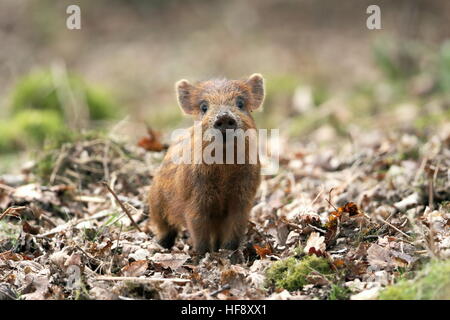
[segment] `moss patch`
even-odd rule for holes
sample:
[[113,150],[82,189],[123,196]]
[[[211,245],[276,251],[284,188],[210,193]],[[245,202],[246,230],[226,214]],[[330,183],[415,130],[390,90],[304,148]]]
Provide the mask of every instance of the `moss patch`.
[[29,74],[18,81],[10,96],[7,120],[0,121],[0,153],[11,153],[31,147],[42,147],[47,139],[60,140],[71,134],[68,124],[72,117],[68,110],[78,113],[83,114],[82,110],[71,110],[75,108],[86,108],[87,113],[86,120],[93,121],[111,119],[118,115],[118,107],[107,92],[96,86],[89,85],[80,78],[70,74],[57,77],[51,71],[45,70]]
[[433,261],[428,264],[418,273],[417,277],[411,280],[402,280],[394,285],[388,287],[381,292],[379,298],[382,300],[430,300],[441,299],[450,300],[450,260],[443,261]]
[[83,99],[89,112],[90,119],[95,120],[100,120],[115,117],[117,110],[117,106],[103,89],[89,85],[79,77],[70,74],[59,79],[54,76],[51,71],[43,70],[28,75],[19,80],[11,95],[11,112],[13,115],[22,111],[35,110],[51,110],[63,116],[66,109],[65,103],[70,102],[65,100],[67,96],[74,96]]
[[351,292],[348,288],[341,285],[335,284],[334,283],[331,287],[328,299],[331,300],[348,300],[350,296]]
[[308,278],[313,272],[317,272],[323,275],[329,275],[331,271],[328,261],[326,259],[312,255],[299,260],[293,257],[273,263],[273,265],[268,269],[266,274],[268,285],[273,285],[277,288],[285,289],[290,291],[299,290],[305,285],[309,283]]

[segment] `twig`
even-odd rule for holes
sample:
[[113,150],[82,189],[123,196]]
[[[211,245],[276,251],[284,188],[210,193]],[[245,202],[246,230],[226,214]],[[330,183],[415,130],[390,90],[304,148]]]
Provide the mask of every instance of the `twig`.
[[331,281],[326,278],[326,276],[315,269],[309,266],[308,267],[309,269],[316,273],[320,276],[329,284],[331,284]]
[[378,215],[377,219],[386,224],[395,230],[408,238],[410,238],[412,237],[402,231],[396,227],[379,216]]
[[104,217],[111,214],[112,213],[106,210],[103,210],[91,216],[84,218],[76,220],[73,220],[63,224],[59,225],[45,233],[36,235],[33,235],[38,238],[45,238],[66,230],[71,227],[75,226],[80,223],[83,222],[87,221],[94,220]]
[[66,157],[67,155],[66,146],[64,145],[61,150],[51,174],[50,179],[50,184],[53,185],[56,179],[57,175],[58,172],[61,166],[63,161]]
[[78,245],[75,245],[75,247],[79,249],[86,257],[90,259],[98,262],[103,263],[103,261],[94,257],[90,255]]
[[316,230],[317,231],[318,231],[325,234],[327,231],[323,229],[317,227],[313,225],[308,223],[308,226]]
[[4,184],[0,183],[0,189],[6,190],[6,191],[10,192],[14,192],[15,190],[15,188],[9,186]]
[[150,282],[175,282],[186,283],[191,281],[190,279],[178,278],[150,278],[130,277],[125,277],[117,276],[119,277],[109,276],[99,276],[94,280],[103,281],[126,281],[143,282],[141,283]]
[[105,143],[104,148],[104,153],[102,161],[104,172],[104,178],[106,181],[109,180],[109,176],[108,159],[108,155],[110,147],[110,143],[109,140]]
[[326,200],[330,206],[331,206],[336,210],[334,211],[338,211],[338,210],[331,202],[331,194],[334,188],[331,188],[329,192],[329,196],[327,200],[326,198]]
[[428,161],[428,157],[425,157],[422,161],[420,166],[416,173],[414,180],[414,184],[417,183],[418,180],[420,176],[424,170],[426,165]]
[[108,190],[119,204],[121,208],[127,215],[131,221],[133,225],[138,231],[142,232],[142,231],[136,222],[135,222],[127,208],[126,208],[116,194],[110,187],[107,183],[103,181],[102,183]]
[[323,193],[324,189],[320,190],[320,191],[314,199],[311,204],[311,205],[315,203],[321,195]]
[[430,173],[429,178],[428,190],[429,202],[429,206],[431,210],[434,210],[434,181],[432,176]]
[[140,300],[146,300],[144,299],[139,299],[127,297],[119,295],[118,298],[121,300],[131,301]]
[[232,287],[228,284],[225,284],[224,286],[212,292],[212,293],[209,295],[214,297],[218,294],[226,290],[228,290]]
[[435,185],[437,177],[439,170],[440,160],[439,160],[435,168],[433,175],[430,174],[430,182],[429,187],[430,185],[429,196],[429,201],[430,209],[433,210],[434,210],[434,203]]
[[19,212],[28,208],[24,206],[20,206],[18,207],[10,207],[7,209],[1,214],[0,215],[0,220],[2,220],[5,216],[10,215],[17,216],[15,217],[19,217],[21,216],[13,213]]
[[[432,212],[434,209],[434,202],[435,184],[439,170],[440,160],[439,160],[435,168],[433,175],[430,174],[429,179],[430,177],[429,190],[429,206]],[[439,251],[436,247],[434,239],[435,234],[434,230],[433,221],[431,215],[430,216],[430,223],[429,227],[430,231],[430,248],[436,256],[440,255]]]

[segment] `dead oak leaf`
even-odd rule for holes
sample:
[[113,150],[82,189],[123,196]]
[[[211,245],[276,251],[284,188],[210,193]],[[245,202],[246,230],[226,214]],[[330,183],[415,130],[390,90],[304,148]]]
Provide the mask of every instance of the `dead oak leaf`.
[[367,251],[368,256],[367,257],[369,264],[373,269],[377,270],[381,268],[384,268],[389,267],[393,265],[392,257],[389,251],[390,250],[383,247],[382,247],[377,244],[373,244]]
[[312,232],[309,237],[305,246],[304,251],[305,253],[310,255],[315,254],[318,256],[324,255],[326,250],[325,237],[321,236],[318,232]]
[[26,259],[26,256],[21,255],[13,252],[11,251],[7,251],[0,253],[0,260],[4,260],[19,261]]
[[40,228],[38,226],[34,226],[30,225],[27,221],[23,221],[22,226],[24,232],[30,234],[35,235],[39,234]]
[[265,248],[255,244],[253,246],[256,252],[261,259],[264,259],[267,255],[271,255],[273,252],[273,250],[270,244],[266,244]]
[[123,276],[128,277],[138,277],[143,275],[147,269],[148,267],[148,261],[146,260],[139,260],[131,263],[121,269],[121,272]]
[[7,208],[4,212],[0,214],[0,220],[6,216],[10,215],[8,216],[20,217],[20,213],[28,208],[24,206],[21,206],[17,207],[11,207]]
[[167,149],[167,145],[161,143],[160,140],[160,133],[150,128],[147,128],[147,136],[142,137],[138,142],[138,146],[148,151],[154,151],[159,152],[163,150]]
[[185,254],[166,254],[156,253],[151,259],[153,262],[161,266],[166,269],[169,268],[174,271],[181,267],[190,257],[189,255]]
[[27,275],[26,278],[28,278],[29,284],[23,291],[27,293],[21,296],[26,300],[47,300],[49,293],[49,279],[45,276],[41,276]]
[[342,209],[344,213],[345,212],[349,213],[349,215],[350,217],[355,216],[360,214],[361,212],[356,204],[352,202],[348,202],[350,203],[346,203]]
[[78,253],[72,253],[67,259],[64,264],[65,267],[68,267],[73,265],[78,267],[82,266],[82,255]]
[[343,259],[335,259],[332,263],[333,265],[336,269],[340,269],[345,267],[345,260]]

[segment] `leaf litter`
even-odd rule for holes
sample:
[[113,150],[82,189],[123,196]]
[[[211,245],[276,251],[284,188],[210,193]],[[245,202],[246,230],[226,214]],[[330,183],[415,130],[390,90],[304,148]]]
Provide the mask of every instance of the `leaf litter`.
[[[171,250],[160,248],[151,232],[143,232],[148,213],[146,197],[151,180],[164,154],[165,144],[161,143],[159,134],[149,130],[149,136],[144,138],[135,146],[108,138],[96,138],[66,143],[59,150],[49,151],[29,169],[29,165],[16,177],[0,175],[0,299],[329,299],[341,286],[351,299],[377,299],[380,290],[431,258],[450,258],[450,184],[447,173],[450,163],[449,138],[435,136],[426,143],[414,142],[421,157],[403,159],[401,145],[390,137],[377,134],[377,140],[360,134],[360,141],[339,143],[339,147],[325,152],[318,146],[308,143],[291,143],[281,155],[278,175],[264,177],[252,210],[245,241],[237,252],[225,250],[198,256],[193,250],[186,232],[179,237]],[[302,269],[303,277],[300,286],[277,287],[267,281],[268,270],[275,264],[292,259],[300,263],[312,255],[326,260],[333,273],[322,274],[316,270]],[[52,166],[43,171],[41,162],[53,158]],[[107,182],[110,192],[104,187],[103,181]]]

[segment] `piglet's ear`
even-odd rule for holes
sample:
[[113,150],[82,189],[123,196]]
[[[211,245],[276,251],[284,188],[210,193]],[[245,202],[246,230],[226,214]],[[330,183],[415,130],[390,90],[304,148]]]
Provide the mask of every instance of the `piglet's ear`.
[[178,81],[175,86],[176,90],[178,103],[184,113],[188,114],[192,114],[194,110],[193,105],[191,101],[191,98],[193,89],[193,85],[189,83],[189,81],[188,81],[184,79]]
[[254,110],[260,107],[263,103],[265,94],[264,83],[264,79],[261,74],[259,74],[255,73],[248,78],[247,83],[249,86],[251,90],[253,101],[252,106],[251,104],[251,109]]

